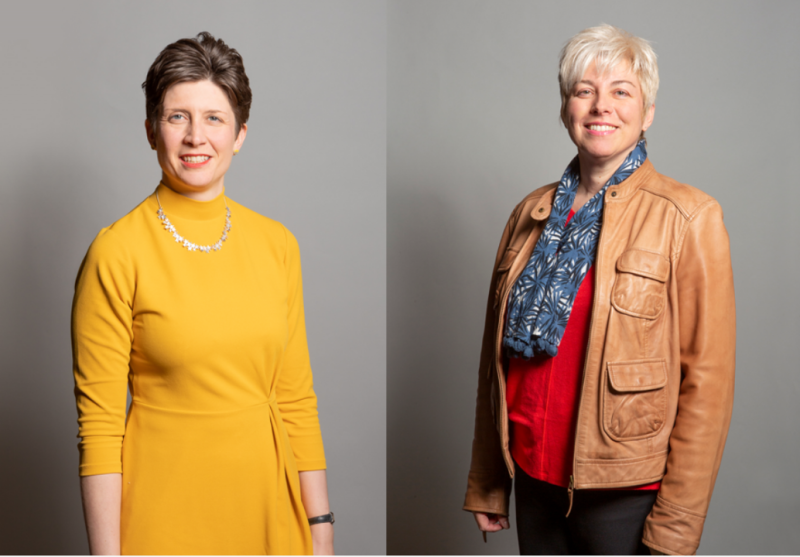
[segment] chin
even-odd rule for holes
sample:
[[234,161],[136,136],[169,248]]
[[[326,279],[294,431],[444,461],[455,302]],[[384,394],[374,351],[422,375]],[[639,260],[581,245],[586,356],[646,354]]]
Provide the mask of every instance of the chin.
[[179,179],[186,185],[194,189],[201,190],[206,188],[210,185],[212,180],[208,177],[204,176],[191,175],[185,176],[179,176]]
[[614,150],[610,149],[593,149],[584,149],[583,151],[585,155],[591,158],[601,160],[599,159],[604,159],[613,158],[618,152]]

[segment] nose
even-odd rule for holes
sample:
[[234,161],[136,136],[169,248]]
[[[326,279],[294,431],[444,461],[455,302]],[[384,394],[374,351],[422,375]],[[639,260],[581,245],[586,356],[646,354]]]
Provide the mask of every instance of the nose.
[[605,95],[601,94],[597,94],[594,98],[594,102],[591,108],[593,113],[598,114],[606,114],[611,112],[611,99]]
[[205,136],[204,131],[201,125],[195,122],[189,124],[186,130],[186,134],[184,138],[184,143],[191,146],[196,146],[201,145],[205,143]]

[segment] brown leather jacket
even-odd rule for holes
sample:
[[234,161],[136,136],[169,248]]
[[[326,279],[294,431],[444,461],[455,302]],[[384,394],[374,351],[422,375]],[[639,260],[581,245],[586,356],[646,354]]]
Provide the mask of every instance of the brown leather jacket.
[[[733,281],[728,238],[719,204],[705,193],[657,173],[648,160],[625,181],[607,189],[595,267],[596,285],[576,430],[575,453],[569,498],[576,489],[628,487],[662,480],[657,500],[644,526],[643,543],[664,553],[691,554],[697,550],[729,427],[733,402],[735,355],[735,314]],[[506,515],[514,468],[509,451],[509,434],[505,384],[507,362],[500,349],[509,290],[524,268],[550,214],[556,183],[531,192],[514,210],[503,233],[492,275],[480,363],[475,429],[471,465],[464,509]]]

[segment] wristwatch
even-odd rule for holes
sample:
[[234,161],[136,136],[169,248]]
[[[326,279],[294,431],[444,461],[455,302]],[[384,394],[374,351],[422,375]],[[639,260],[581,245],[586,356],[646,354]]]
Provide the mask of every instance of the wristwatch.
[[333,524],[335,521],[334,513],[330,511],[330,513],[310,518],[308,520],[309,525],[314,525],[324,523],[329,523]]

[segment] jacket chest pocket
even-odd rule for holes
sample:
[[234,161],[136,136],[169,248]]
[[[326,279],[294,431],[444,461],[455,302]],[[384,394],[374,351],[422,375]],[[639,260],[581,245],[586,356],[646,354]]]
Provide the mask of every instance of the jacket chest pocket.
[[620,313],[634,317],[652,320],[658,317],[663,310],[666,302],[666,287],[665,283],[669,275],[670,263],[668,259],[660,253],[634,248],[624,252],[617,261],[617,275],[611,297],[611,304]]
[[642,439],[654,436],[662,429],[666,418],[666,391],[665,387],[667,382],[666,365],[664,359],[655,359],[624,362],[608,362],[603,393],[603,426],[607,434],[616,441],[624,441]]

